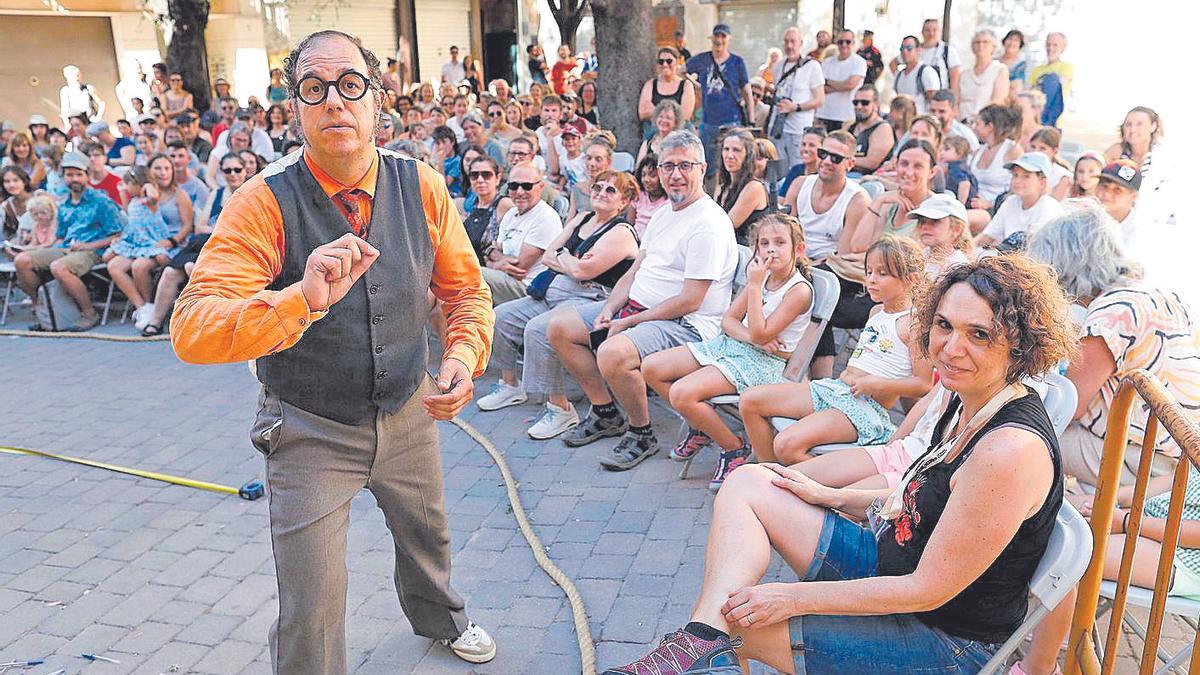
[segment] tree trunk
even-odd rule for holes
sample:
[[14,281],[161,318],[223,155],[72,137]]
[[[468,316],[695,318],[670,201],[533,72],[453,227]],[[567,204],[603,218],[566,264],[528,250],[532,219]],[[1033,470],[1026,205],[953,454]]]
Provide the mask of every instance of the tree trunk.
[[946,44],[950,44],[951,24],[951,12],[952,0],[944,0],[942,27],[943,32],[942,39]]
[[845,0],[834,0],[833,5],[833,20],[832,33],[836,41],[838,34],[845,28]]
[[210,9],[210,0],[169,0],[168,6],[173,28],[171,39],[167,51],[167,67],[169,72],[180,72],[183,76],[186,88],[193,94],[194,106],[200,113],[209,109],[211,88],[208,70],[206,45],[204,36]]
[[547,0],[560,31],[560,44],[565,44],[571,47],[573,53],[575,49],[575,36],[582,19],[589,0]]
[[600,65],[597,82],[598,98],[597,102],[602,126],[612,131],[618,140],[618,149],[635,155],[642,140],[641,124],[637,112],[637,102],[643,84],[654,75],[653,61],[655,46],[652,11],[652,0],[591,0],[593,17],[595,24],[597,60]]

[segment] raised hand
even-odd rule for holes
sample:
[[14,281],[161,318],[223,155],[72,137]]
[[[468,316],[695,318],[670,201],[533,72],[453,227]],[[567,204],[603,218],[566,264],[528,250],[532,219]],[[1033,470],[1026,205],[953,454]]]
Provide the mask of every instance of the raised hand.
[[347,233],[335,240],[314,249],[307,259],[301,289],[311,311],[325,311],[342,299],[353,285],[378,258],[379,251],[359,237],[351,233]]

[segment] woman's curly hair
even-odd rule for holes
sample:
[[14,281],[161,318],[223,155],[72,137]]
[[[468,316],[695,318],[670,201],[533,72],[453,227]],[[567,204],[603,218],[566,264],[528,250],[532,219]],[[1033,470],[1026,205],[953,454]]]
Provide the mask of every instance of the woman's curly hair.
[[1069,317],[1069,303],[1050,266],[1037,262],[1022,252],[983,257],[976,261],[950,266],[919,300],[914,311],[920,349],[929,358],[930,334],[938,307],[945,293],[954,286],[963,282],[987,302],[993,311],[992,339],[1004,339],[1009,347],[1010,362],[1007,369],[1006,382],[1013,383],[1024,377],[1041,377],[1062,360],[1074,356],[1078,349],[1078,334]]

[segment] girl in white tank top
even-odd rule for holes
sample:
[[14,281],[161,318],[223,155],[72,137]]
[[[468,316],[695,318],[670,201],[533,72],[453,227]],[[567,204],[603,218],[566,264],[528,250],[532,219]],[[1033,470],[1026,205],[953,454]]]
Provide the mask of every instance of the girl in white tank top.
[[813,290],[807,276],[804,234],[796,218],[783,214],[771,214],[759,221],[754,234],[755,256],[747,268],[747,282],[722,319],[722,333],[715,338],[652,354],[643,361],[642,372],[647,384],[672,404],[689,423],[689,432],[671,452],[673,459],[687,460],[712,441],[723,449],[711,486],[718,489],[727,474],[749,458],[750,452],[743,438],[731,431],[707,400],[719,395],[738,394],[750,387],[784,381],[783,372],[787,359],[798,346],[811,321]]
[[[866,287],[873,300],[879,302],[861,333],[857,346],[840,377],[799,383],[756,387],[742,395],[740,410],[755,453],[762,460],[792,464],[810,458],[808,451],[819,444],[856,442],[859,446],[885,443],[895,430],[887,411],[901,397],[920,398],[932,387],[932,366],[916,349],[916,333],[910,330],[913,288],[923,279],[925,262],[921,248],[911,239],[886,233],[866,252]],[[770,417],[785,417],[799,420],[774,438]]]

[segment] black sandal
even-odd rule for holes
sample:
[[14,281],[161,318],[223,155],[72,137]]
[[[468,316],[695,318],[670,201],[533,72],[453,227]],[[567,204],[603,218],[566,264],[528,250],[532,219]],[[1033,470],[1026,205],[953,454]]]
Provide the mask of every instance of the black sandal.
[[162,330],[161,326],[151,324],[142,329],[141,334],[144,337],[150,337],[157,336],[162,334]]

